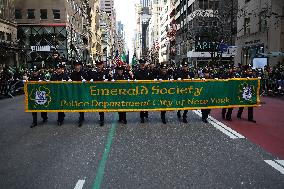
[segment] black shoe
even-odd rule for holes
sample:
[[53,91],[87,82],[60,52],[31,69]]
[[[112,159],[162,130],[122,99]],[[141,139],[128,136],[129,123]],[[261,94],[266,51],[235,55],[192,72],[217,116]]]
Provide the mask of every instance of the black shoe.
[[180,119],[181,118],[181,114],[179,110],[177,113],[177,117]]
[[124,124],[127,124],[127,120],[122,120],[123,125]]
[[101,127],[104,126],[104,121],[100,121],[100,125]]
[[48,118],[45,118],[45,120],[44,118],[42,122],[45,123],[47,122]]
[[145,123],[145,122],[144,118],[141,118],[141,123]]
[[63,123],[63,121],[58,121],[57,124],[59,126],[61,126]]
[[227,121],[232,121],[232,119],[230,118],[226,118]]
[[183,123],[188,123],[187,119],[184,117],[183,118]]
[[31,128],[33,128],[37,126],[37,123],[32,123],[30,127]]
[[164,119],[162,119],[162,123],[165,124],[166,124],[166,120]]
[[241,116],[237,116],[238,119],[241,119]]
[[83,120],[79,120],[78,125],[78,127],[82,127],[83,124]]
[[208,123],[207,119],[203,119],[201,120],[205,123]]
[[256,121],[252,119],[247,120],[254,123],[256,123]]

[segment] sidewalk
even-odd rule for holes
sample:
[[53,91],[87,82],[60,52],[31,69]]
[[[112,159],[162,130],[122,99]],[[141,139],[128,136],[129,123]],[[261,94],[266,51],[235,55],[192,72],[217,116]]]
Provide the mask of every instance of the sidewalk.
[[244,136],[249,140],[254,143],[260,146],[267,151],[275,155],[281,159],[284,159],[284,102],[282,99],[266,97],[262,97],[261,100],[262,104],[261,107],[254,108],[254,118],[257,122],[256,124],[247,121],[247,109],[246,107],[241,120],[237,119],[236,115],[237,113],[237,108],[234,109],[232,116],[233,121],[231,122],[223,120],[221,114],[221,109],[212,110],[211,115],[212,116],[225,124],[230,127]]

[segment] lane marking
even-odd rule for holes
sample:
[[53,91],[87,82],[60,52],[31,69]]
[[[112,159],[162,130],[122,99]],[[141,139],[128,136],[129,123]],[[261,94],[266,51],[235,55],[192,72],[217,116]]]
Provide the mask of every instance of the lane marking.
[[[226,135],[233,139],[244,138],[246,138],[240,134],[227,126],[214,118],[211,116],[209,116],[207,120],[209,120],[207,121],[217,129],[224,133]],[[202,114],[200,110],[194,110],[193,112],[199,116],[200,117],[202,117]]]
[[84,185],[85,181],[86,180],[78,180],[78,183],[77,181],[76,185],[74,189],[82,189]]
[[[280,164],[276,163],[279,161],[275,160],[277,161],[269,160],[264,160],[265,162],[277,170],[282,174],[284,174],[284,166],[283,168]],[[283,161],[282,159],[281,161]]]
[[276,162],[284,167],[284,160],[275,160]]
[[103,178],[105,170],[105,167],[108,156],[110,152],[111,147],[114,135],[115,135],[116,130],[117,120],[118,115],[116,112],[114,119],[114,120],[110,129],[108,133],[107,144],[106,142],[105,148],[101,161],[100,161],[96,175],[95,181],[93,185],[92,189],[99,189],[101,185]]

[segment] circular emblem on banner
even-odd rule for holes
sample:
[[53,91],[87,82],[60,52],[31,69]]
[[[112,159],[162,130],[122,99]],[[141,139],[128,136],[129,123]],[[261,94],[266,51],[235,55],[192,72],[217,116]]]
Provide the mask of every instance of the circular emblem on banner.
[[41,106],[48,107],[51,101],[50,90],[48,88],[41,86],[39,88],[35,88],[31,91],[30,96],[30,100],[34,101],[34,107]]
[[252,102],[253,98],[252,98],[255,93],[255,86],[251,85],[250,85],[246,82],[239,85],[239,91],[238,98],[240,101],[241,102]]

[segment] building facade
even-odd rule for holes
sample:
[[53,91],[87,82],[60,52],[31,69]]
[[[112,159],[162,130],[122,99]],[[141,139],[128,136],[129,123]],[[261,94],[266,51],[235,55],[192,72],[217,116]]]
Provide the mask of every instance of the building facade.
[[15,7],[14,0],[1,0],[0,3],[0,58],[1,60],[0,65],[1,69],[4,65],[7,66],[19,66],[18,53],[19,55],[20,51],[17,44],[17,28],[14,17],[14,11]]
[[103,60],[106,61],[109,66],[112,62],[111,61],[114,57],[116,49],[116,44],[117,40],[116,35],[116,12],[114,8],[114,0],[100,0],[101,21],[101,25],[103,30],[102,35],[102,46]]
[[18,34],[19,44],[23,51],[22,58],[28,62],[34,64],[45,64],[45,66],[49,67],[53,66],[54,58],[53,56],[57,51],[62,59],[71,60],[80,60],[86,63],[89,61],[90,45],[90,14],[89,1],[71,0],[62,1],[62,0],[45,1],[29,0],[21,1],[23,0],[15,0],[15,18],[18,25]]
[[91,40],[91,49],[92,59],[96,61],[101,60],[103,54],[102,53],[102,33],[100,25],[100,1],[98,0],[92,0],[90,3],[92,19],[91,24]]
[[[174,52],[173,46],[175,38],[175,36],[172,32],[174,28],[172,27],[173,23],[172,21],[175,19],[173,14],[172,13],[174,10],[174,0],[166,0],[168,1],[164,1],[164,5],[162,10],[160,14],[160,32],[159,30],[160,35],[159,44],[160,44],[159,55],[159,61],[160,63],[168,61],[171,61],[171,57],[173,60],[173,56],[175,55],[171,54]],[[169,35],[171,33],[173,34]]]
[[235,63],[240,63],[244,65],[251,64],[254,58],[260,57],[264,57],[268,58],[268,65],[273,66],[279,62],[284,62],[284,1],[274,0],[265,0],[261,1],[253,0],[239,0],[238,3],[240,8],[238,12],[238,18],[237,25],[238,31],[236,44],[237,44],[238,49],[236,58]]

